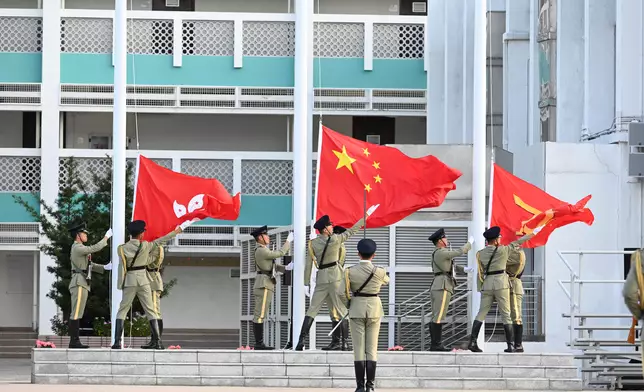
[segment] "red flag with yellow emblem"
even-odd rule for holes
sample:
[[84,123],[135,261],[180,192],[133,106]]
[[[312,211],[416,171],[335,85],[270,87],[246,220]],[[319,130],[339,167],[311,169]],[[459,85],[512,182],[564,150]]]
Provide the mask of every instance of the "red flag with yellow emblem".
[[550,234],[557,228],[576,222],[583,222],[590,226],[594,221],[594,214],[585,206],[591,198],[590,194],[573,205],[562,201],[550,195],[539,188],[511,174],[496,164],[493,164],[493,172],[491,226],[497,226],[501,228],[502,241],[503,245],[511,242],[524,235],[532,233],[535,228],[539,226],[545,227],[531,239],[523,244],[523,248],[532,248],[545,245]]
[[364,216],[364,197],[366,192],[367,208],[376,204],[381,205],[367,220],[367,227],[371,228],[388,226],[423,208],[437,207],[442,204],[448,192],[456,188],[455,182],[463,173],[446,165],[438,159],[431,155],[419,158],[411,158],[395,148],[368,143],[340,134],[326,127],[322,128],[317,177],[316,219],[328,214],[334,224],[349,227]]

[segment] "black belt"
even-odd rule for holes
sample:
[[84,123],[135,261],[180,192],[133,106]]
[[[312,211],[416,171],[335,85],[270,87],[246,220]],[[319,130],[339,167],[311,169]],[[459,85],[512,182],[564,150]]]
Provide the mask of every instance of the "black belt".
[[376,294],[358,293],[352,293],[353,297],[378,297],[379,295],[380,294]]
[[522,279],[521,278],[523,274],[523,272],[517,275],[510,273],[508,273],[509,277],[518,279]]
[[268,276],[272,276],[272,271],[263,271],[259,270],[258,269],[257,274],[260,274]]
[[147,268],[146,266],[146,270],[149,272],[159,272],[160,270],[161,269],[155,268]]
[[89,269],[89,268],[86,270],[81,270],[75,269],[74,268],[73,273],[80,273],[87,274]]
[[437,272],[433,275],[437,276],[448,275],[446,276],[452,277],[452,274],[448,272],[443,272],[444,271],[440,272]]
[[500,270],[496,271],[491,271],[486,274],[486,276],[495,275],[506,273],[507,272],[503,270]]
[[337,265],[337,261],[335,261],[331,263],[327,263],[325,264],[319,265],[318,270],[322,270],[325,269],[330,268]]
[[134,267],[129,267],[127,271],[131,271],[144,270],[148,267],[144,266],[136,266]]

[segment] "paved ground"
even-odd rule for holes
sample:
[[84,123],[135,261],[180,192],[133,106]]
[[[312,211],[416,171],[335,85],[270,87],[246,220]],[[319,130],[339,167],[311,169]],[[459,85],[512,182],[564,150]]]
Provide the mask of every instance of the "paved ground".
[[[0,359],[0,384],[15,383],[31,383],[31,359]],[[0,390],[5,390],[1,386]]]

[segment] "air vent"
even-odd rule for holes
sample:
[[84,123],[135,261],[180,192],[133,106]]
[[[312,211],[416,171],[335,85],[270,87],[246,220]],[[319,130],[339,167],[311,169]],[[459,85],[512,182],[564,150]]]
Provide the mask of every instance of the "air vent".
[[230,270],[230,278],[240,278],[240,269],[238,268],[234,268]]
[[423,13],[423,14],[427,12],[426,7],[426,3],[424,2],[413,2],[412,5],[412,13]]
[[180,5],[180,0],[166,0],[165,4],[167,8],[168,7],[179,7]]

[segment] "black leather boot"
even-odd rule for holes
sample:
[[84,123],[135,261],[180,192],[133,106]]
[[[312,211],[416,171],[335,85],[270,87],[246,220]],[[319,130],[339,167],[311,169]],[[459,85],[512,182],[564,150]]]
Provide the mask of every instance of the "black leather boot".
[[160,335],[159,335],[162,339],[163,333],[163,321],[162,319],[158,319],[159,331],[159,332]]
[[253,323],[253,327],[255,339],[255,343],[254,348],[256,350],[272,350],[275,348],[268,346],[266,346],[263,340],[264,334],[264,328],[263,324],[257,323]]
[[[334,331],[332,335],[332,340],[329,345],[323,348],[321,350],[336,351],[341,350],[342,348],[340,341],[341,337],[341,327],[337,327]],[[333,322],[332,320],[332,329],[336,327],[338,323],[339,322],[334,320]]]
[[292,344],[293,338],[293,324],[291,321],[289,331],[289,339],[285,347],[283,348],[286,350],[292,349],[293,347],[293,342]]
[[356,392],[365,392],[365,361],[355,361],[354,364],[355,375],[357,387],[355,391]]
[[430,327],[431,341],[430,351],[445,352],[451,351],[450,349],[443,346],[442,343],[442,324],[438,323],[430,323]]
[[303,323],[300,333],[299,340],[295,350],[298,351],[303,351],[305,342],[308,337],[310,329],[314,320],[312,317],[306,316]]
[[515,324],[513,325],[514,329],[514,352],[524,353],[524,349],[522,345],[523,325],[521,324]]
[[80,340],[79,336],[79,332],[80,320],[69,320],[68,324],[70,340],[69,344],[69,348],[76,349],[88,349],[90,346],[83,345]]
[[511,324],[504,324],[504,330],[507,347],[507,349],[503,352],[510,353],[514,352],[513,343],[513,325]]
[[375,391],[375,380],[376,366],[377,362],[375,361],[371,361],[367,360],[366,363],[366,387],[365,392],[371,392]]
[[473,323],[471,337],[470,335],[470,340],[468,345],[468,349],[473,352],[482,352],[482,351],[478,346],[477,341],[480,330],[483,323],[481,321],[475,320]]
[[341,330],[342,347],[342,351],[354,351],[349,343],[349,323],[347,319],[345,318],[340,327],[342,331]]
[[147,345],[141,346],[142,349],[148,349],[163,350],[164,348],[161,341],[160,336],[158,320],[154,319],[155,320],[150,320],[150,323],[152,338],[151,342]]
[[121,349],[121,340],[123,332],[124,320],[120,319],[116,319],[115,326],[115,339],[114,343],[111,348],[114,349]]

